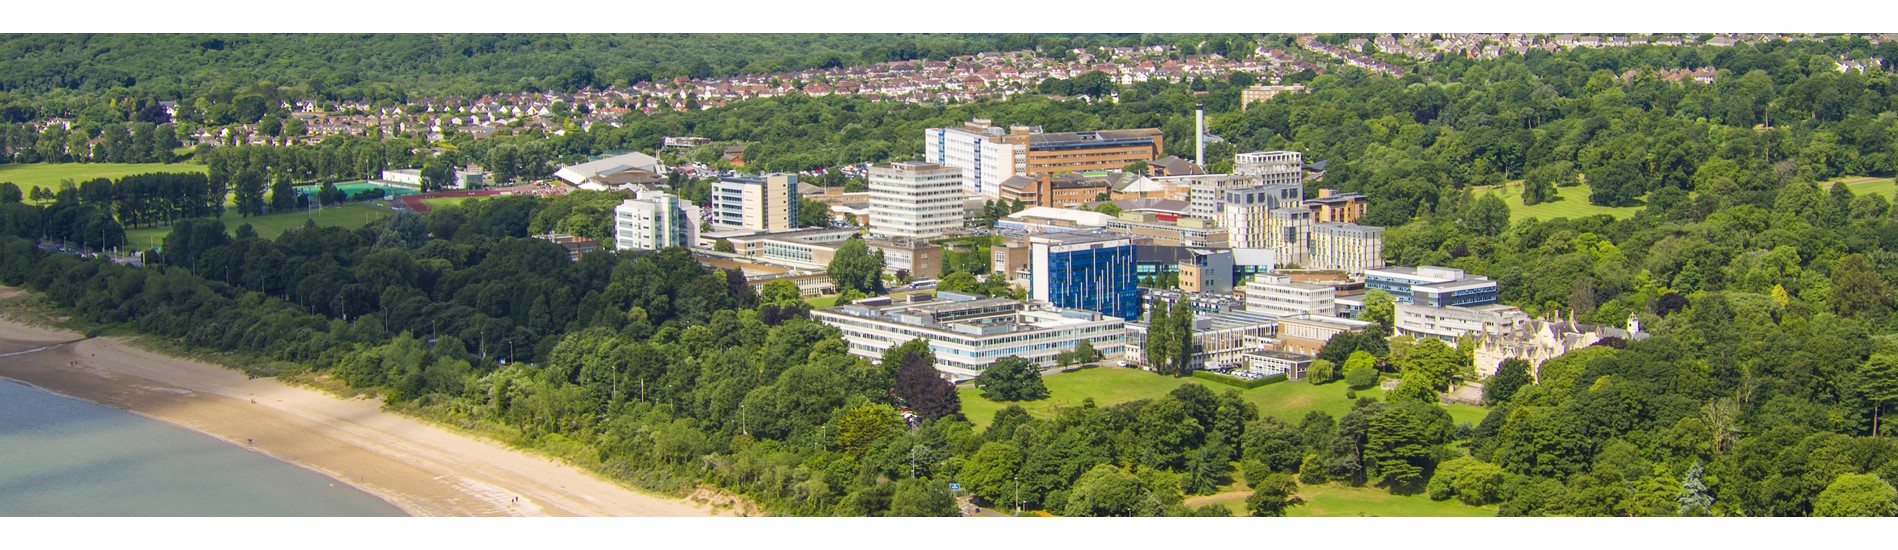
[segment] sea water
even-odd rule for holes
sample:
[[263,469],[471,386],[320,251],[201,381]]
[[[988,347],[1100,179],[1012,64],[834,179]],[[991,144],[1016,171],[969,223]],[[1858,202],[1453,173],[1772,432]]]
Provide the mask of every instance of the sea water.
[[400,510],[382,500],[317,473],[203,434],[119,410],[55,394],[0,378],[0,516],[401,516]]

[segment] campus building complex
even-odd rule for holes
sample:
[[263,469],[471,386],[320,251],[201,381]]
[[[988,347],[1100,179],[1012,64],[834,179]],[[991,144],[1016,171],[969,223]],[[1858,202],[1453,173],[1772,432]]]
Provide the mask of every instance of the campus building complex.
[[778,231],[796,228],[799,215],[798,188],[797,176],[788,173],[751,177],[727,177],[711,183],[710,223],[716,230],[745,229],[767,231]]
[[900,162],[871,167],[868,175],[870,222],[870,233],[877,236],[895,238],[926,238],[937,237],[962,226],[963,215],[961,170],[950,166],[919,162]]
[[939,370],[956,379],[974,378],[997,359],[1009,356],[1021,357],[1043,367],[1055,366],[1054,356],[1086,342],[1109,359],[1122,356],[1126,340],[1125,320],[1109,315],[1000,298],[982,298],[950,292],[939,292],[936,299],[897,303],[883,297],[811,312],[813,319],[840,330],[851,354],[875,359],[892,347],[920,338],[928,340]]
[[1118,170],[1133,162],[1158,160],[1162,147],[1162,132],[1156,128],[1052,133],[1043,133],[1039,127],[1024,126],[998,127],[979,117],[959,128],[930,128],[925,130],[925,161],[957,167],[962,173],[963,191],[993,199],[1003,197],[1004,182],[1017,175],[1041,182],[1032,187],[1018,180],[1012,187],[1017,195],[1030,192],[1039,193],[1037,204],[1048,204],[1052,198],[1049,183],[1056,174],[1101,170]]
[[699,226],[699,209],[691,203],[665,192],[643,190],[638,192],[635,199],[625,200],[615,208],[615,248],[619,250],[654,250],[670,247],[687,247],[696,243]]

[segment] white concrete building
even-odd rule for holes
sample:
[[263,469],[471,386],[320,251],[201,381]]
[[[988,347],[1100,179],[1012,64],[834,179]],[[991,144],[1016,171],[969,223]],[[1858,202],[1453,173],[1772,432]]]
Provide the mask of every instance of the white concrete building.
[[957,167],[921,162],[900,162],[870,167],[868,177],[870,220],[870,234],[890,238],[933,238],[962,226],[964,207],[961,172]]
[[780,231],[798,228],[799,209],[797,176],[789,174],[771,174],[764,176],[747,176],[725,177],[711,183],[711,215],[710,224],[718,230],[745,229],[769,231]]
[[1303,186],[1304,166],[1301,153],[1293,151],[1263,151],[1236,155],[1233,170],[1234,175],[1250,176],[1258,179],[1260,183],[1271,185],[1287,184]]
[[1498,304],[1436,307],[1407,303],[1396,303],[1393,324],[1394,336],[1409,336],[1417,338],[1436,338],[1455,347],[1459,337],[1477,337],[1517,330],[1531,319],[1517,307]]
[[937,369],[957,380],[974,378],[997,359],[1009,356],[1021,357],[1043,367],[1053,366],[1056,354],[1071,350],[1085,340],[1110,361],[1123,355],[1127,332],[1122,319],[1093,312],[1052,307],[1045,304],[998,298],[982,298],[950,292],[939,292],[936,299],[910,303],[891,303],[886,297],[810,312],[815,320],[840,329],[852,355],[876,359],[890,348],[918,338],[926,339],[937,360]]
[[961,188],[964,192],[992,199],[1000,198],[1001,182],[1013,176],[1026,174],[1028,148],[1024,145],[1008,143],[997,140],[1013,131],[1025,133],[1032,131],[1038,132],[1039,128],[1018,127],[1010,129],[991,126],[988,119],[977,119],[961,128],[929,128],[925,130],[925,160],[930,163],[952,166],[959,170]]
[[653,250],[676,246],[692,246],[697,240],[699,220],[699,209],[691,203],[665,192],[641,190],[634,199],[626,200],[615,208],[615,248],[619,250]]
[[[1271,340],[1277,333],[1280,321],[1278,317],[1249,311],[1226,311],[1204,315],[1196,314],[1193,320],[1192,337],[1194,353],[1189,363],[1193,369],[1225,370],[1246,367],[1244,355],[1262,350],[1264,342]],[[1128,322],[1127,327],[1127,363],[1152,368],[1146,361],[1144,346],[1148,328],[1146,322]]]
[[1244,286],[1247,311],[1284,317],[1309,316],[1331,317],[1336,315],[1336,292],[1334,286],[1292,282],[1289,276],[1260,274]]

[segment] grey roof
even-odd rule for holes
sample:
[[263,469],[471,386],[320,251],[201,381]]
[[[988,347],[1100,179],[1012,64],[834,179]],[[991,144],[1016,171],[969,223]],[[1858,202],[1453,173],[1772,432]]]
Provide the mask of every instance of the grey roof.
[[630,169],[647,169],[660,164],[656,158],[635,151],[575,165],[563,167],[557,171],[556,175],[569,182],[580,183],[597,176],[611,174]]

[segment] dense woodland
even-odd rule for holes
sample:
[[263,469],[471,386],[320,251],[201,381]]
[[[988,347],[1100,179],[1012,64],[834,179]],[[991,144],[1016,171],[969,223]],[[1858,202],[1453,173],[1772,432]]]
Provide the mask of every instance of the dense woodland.
[[[1240,149],[1289,148],[1332,163],[1323,185],[1368,193],[1392,264],[1454,266],[1500,280],[1505,303],[1617,327],[1636,315],[1651,339],[1605,342],[1532,368],[1513,361],[1488,381],[1489,416],[1476,425],[1456,425],[1435,398],[1453,382],[1473,380],[1469,354],[1434,341],[1388,340],[1389,305],[1369,303],[1370,333],[1333,340],[1310,382],[1370,387],[1380,374],[1401,381],[1382,401],[1363,397],[1349,413],[1282,421],[1223,391],[1190,384],[1160,399],[1076,407],[1044,419],[1010,407],[980,431],[961,417],[953,393],[917,374],[931,359],[912,345],[875,362],[848,356],[836,332],[798,316],[797,297],[778,288],[757,294],[731,274],[702,267],[678,249],[640,255],[596,252],[570,263],[560,247],[525,236],[550,226],[599,231],[611,194],[482,199],[420,215],[401,214],[354,231],[309,226],[268,241],[205,219],[180,221],[151,267],[136,269],[32,249],[38,229],[15,219],[47,219],[57,210],[124,213],[72,196],[35,206],[0,188],[0,282],[36,289],[82,317],[217,350],[239,351],[385,393],[393,406],[501,434],[653,489],[673,490],[701,481],[740,492],[782,515],[956,515],[944,482],[960,482],[983,506],[1036,508],[1067,515],[1224,515],[1225,508],[1187,508],[1183,500],[1240,479],[1255,489],[1248,511],[1275,516],[1294,503],[1292,481],[1361,485],[1497,507],[1501,515],[1897,515],[1898,443],[1885,414],[1898,399],[1898,320],[1890,284],[1898,275],[1898,213],[1888,198],[1815,182],[1839,174],[1892,175],[1898,124],[1890,75],[1837,74],[1822,58],[1851,44],[1804,43],[1705,50],[1640,48],[1432,65],[1424,76],[1396,79],[1341,71],[1311,79],[1312,91],[1214,117],[1221,159]],[[1172,151],[1192,144],[1174,137],[1194,101],[1234,108],[1235,82],[1122,88],[1119,105],[1029,98],[971,106],[928,107],[797,96],[641,119],[608,135],[638,143],[678,125],[715,139],[761,139],[761,162],[817,167],[917,152],[921,128],[979,115],[1064,129],[1159,125]],[[1507,205],[1469,186],[1525,178],[1537,185],[1588,184],[1603,204],[1643,204],[1632,217],[1509,221]],[[1617,78],[1627,67],[1721,66],[1714,85]],[[903,406],[922,415],[913,429],[896,412]]]

